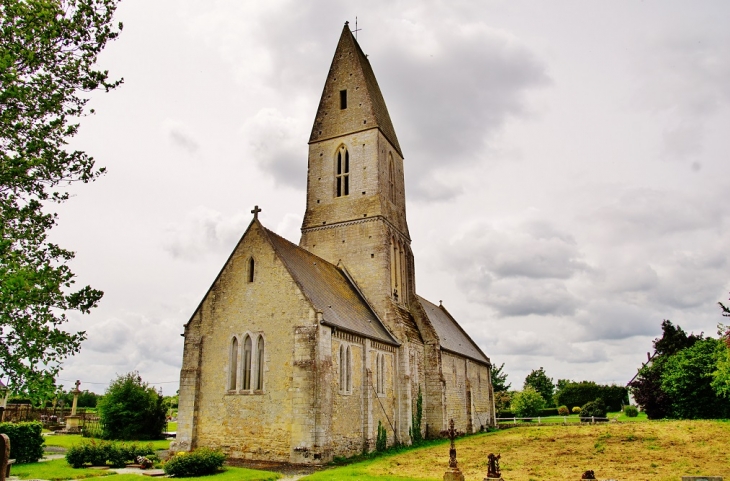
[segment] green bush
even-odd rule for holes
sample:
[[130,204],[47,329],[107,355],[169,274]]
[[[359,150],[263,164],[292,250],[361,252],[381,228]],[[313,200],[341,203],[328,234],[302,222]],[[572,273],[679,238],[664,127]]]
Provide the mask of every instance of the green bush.
[[630,405],[628,405],[624,407],[624,414],[628,417],[637,417],[638,415],[638,410],[636,406]]
[[225,460],[225,455],[220,451],[207,448],[200,448],[191,452],[179,452],[163,465],[163,469],[167,475],[175,477],[193,477],[213,474],[220,470]]
[[575,414],[580,414],[581,412],[581,408],[577,406],[572,408],[572,413]]
[[123,467],[129,463],[134,463],[138,456],[145,456],[154,455],[154,450],[151,444],[141,446],[135,443],[130,444],[91,440],[92,441],[75,445],[68,449],[66,455],[66,461],[74,468],[80,468],[87,464],[94,466],[105,466],[108,461],[111,466],[116,468]]
[[163,397],[141,380],[138,372],[131,372],[120,376],[110,384],[103,398],[99,401],[98,406],[99,413],[103,427],[103,437],[107,439],[136,440],[161,439],[166,420],[166,410]]
[[512,410],[517,417],[535,417],[539,415],[541,409],[543,409],[545,402],[541,394],[537,392],[534,388],[528,386],[521,392],[516,393],[513,397],[511,402]]
[[379,420],[376,442],[376,451],[380,452],[384,451],[387,447],[387,432],[385,428]]
[[587,403],[581,407],[581,417],[585,418],[592,417],[606,417],[606,406],[604,402],[600,397],[595,400]]
[[26,463],[37,462],[43,455],[43,449],[44,439],[42,435],[42,424],[38,422],[23,422],[19,423],[0,423],[0,433],[6,434],[10,441],[11,448],[10,457],[18,463]]
[[570,411],[569,411],[568,407],[563,405],[558,408],[558,414],[561,416],[565,416],[569,415]]

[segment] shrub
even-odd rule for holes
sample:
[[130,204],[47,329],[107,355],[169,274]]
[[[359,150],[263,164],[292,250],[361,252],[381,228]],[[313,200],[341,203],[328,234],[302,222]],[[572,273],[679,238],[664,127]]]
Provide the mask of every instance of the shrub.
[[560,406],[558,409],[558,414],[561,416],[565,416],[569,415],[570,412],[567,406]]
[[636,406],[630,405],[628,405],[624,407],[624,414],[628,417],[637,417],[638,415],[638,410]]
[[17,463],[26,463],[37,462],[43,455],[43,448],[44,440],[42,434],[42,424],[38,422],[22,422],[20,423],[0,423],[0,433],[6,434],[10,441],[11,448],[10,457],[16,460]]
[[163,397],[141,380],[138,372],[131,372],[120,376],[110,384],[104,396],[98,403],[99,413],[103,427],[103,437],[107,439],[135,440],[160,439],[166,422],[166,410]]
[[587,403],[581,407],[581,417],[587,418],[588,417],[606,417],[606,405],[600,397],[595,400]]
[[581,408],[577,406],[572,408],[572,413],[575,414],[580,414],[581,412]]
[[555,416],[559,415],[558,409],[556,408],[544,408],[540,410],[539,415],[544,417],[551,416]]
[[385,428],[379,420],[376,442],[376,451],[380,452],[385,450],[387,447],[387,432]]
[[517,417],[534,417],[538,415],[543,407],[545,402],[541,394],[531,387],[528,386],[521,392],[515,394],[511,402],[512,410]]
[[154,450],[151,444],[140,446],[135,443],[130,444],[91,440],[91,442],[83,443],[75,445],[68,449],[66,455],[66,461],[74,468],[81,468],[84,464],[89,464],[93,466],[103,466],[107,464],[107,460],[114,468],[123,467],[128,463],[134,462],[138,456],[143,456],[154,455]]
[[423,401],[421,389],[419,384],[418,396],[416,403],[416,407],[415,411],[412,415],[412,425],[410,429],[410,434],[412,445],[417,445],[423,442],[423,438],[421,430],[422,422],[422,401]]
[[222,466],[225,460],[225,455],[220,451],[207,448],[200,448],[191,452],[179,452],[164,464],[163,469],[167,475],[177,477],[191,477],[202,476],[216,473]]
[[568,382],[563,385],[556,395],[555,399],[558,405],[564,405],[571,409],[576,406],[581,406],[598,398],[603,399],[609,409],[618,411],[622,405],[628,404],[628,390],[625,386],[607,385],[600,385],[590,381],[583,381],[581,382]]

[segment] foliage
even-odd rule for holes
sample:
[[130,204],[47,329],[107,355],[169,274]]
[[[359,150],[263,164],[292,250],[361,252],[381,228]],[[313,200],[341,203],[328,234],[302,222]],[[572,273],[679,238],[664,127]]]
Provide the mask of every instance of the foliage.
[[94,69],[97,57],[108,41],[116,39],[123,25],[113,26],[111,20],[119,0],[3,0],[0,18],[0,216],[0,324],[4,340],[0,347],[0,370],[9,380],[11,390],[28,394],[40,400],[56,389],[53,382],[63,360],[79,351],[85,332],[68,333],[60,327],[67,321],[66,311],[74,310],[85,313],[97,305],[103,293],[88,286],[72,290],[75,276],[67,265],[74,253],[48,241],[48,232],[56,223],[56,215],[45,211],[50,202],[61,203],[70,197],[61,187],[74,182],[87,183],[97,178],[104,170],[94,168],[94,160],[82,151],[67,151],[67,143],[78,131],[77,119],[94,111],[86,109],[90,92],[99,89],[109,90],[118,86],[122,81],[109,81],[107,72]]
[[628,405],[624,407],[624,414],[628,417],[634,418],[637,417],[639,412],[637,407],[632,405]]
[[553,397],[554,387],[552,379],[547,376],[542,366],[538,370],[534,370],[526,376],[524,383],[524,388],[531,387],[543,397],[546,405],[553,405]]
[[696,341],[691,347],[683,349],[667,359],[664,368],[661,379],[661,387],[671,400],[671,408],[667,416],[680,419],[710,419],[725,418],[730,416],[730,409],[726,400],[719,396],[712,387],[713,375],[721,349],[725,349],[724,344],[716,339],[708,338]]
[[410,431],[411,443],[414,445],[418,445],[423,441],[423,437],[421,429],[422,425],[423,405],[422,391],[419,384],[418,395],[416,401],[416,406],[415,411],[412,415],[412,425]]
[[561,416],[565,416],[569,415],[570,411],[569,411],[568,407],[563,405],[558,408],[558,414]]
[[504,366],[504,362],[500,367],[496,368],[493,365],[490,373],[492,386],[495,394],[498,392],[505,392],[509,390],[511,386],[511,383],[507,383],[507,374],[503,372]]
[[533,387],[527,386],[522,392],[518,392],[513,396],[511,404],[512,410],[517,417],[532,417],[537,416],[545,404],[544,399],[540,393],[536,391]]
[[666,362],[671,356],[685,348],[690,347],[703,336],[687,335],[682,328],[674,325],[668,320],[664,320],[661,325],[663,334],[661,338],[656,338],[653,343],[655,351],[653,359],[641,368],[637,376],[629,385],[636,402],[646,413],[649,419],[660,419],[668,416],[672,409],[672,401],[662,387],[662,376]]
[[[87,390],[84,390],[79,393],[77,401],[77,407],[82,408],[95,408],[101,396]],[[61,390],[57,396],[57,406],[62,402],[64,407],[72,407],[74,395],[73,390],[65,391]],[[51,401],[46,401],[46,407],[51,407]]]
[[385,428],[379,420],[378,425],[376,443],[376,451],[379,452],[385,451],[387,447],[387,432]]
[[[718,395],[726,398],[730,398],[730,326],[725,326],[719,323],[718,328],[718,332],[723,345],[718,346],[718,356],[716,369],[713,373],[712,387]],[[727,308],[721,304],[724,310]]]
[[141,445],[97,440],[92,441],[71,446],[67,451],[65,457],[68,464],[77,469],[83,467],[86,463],[95,466],[103,466],[109,463],[112,467],[119,468],[134,462],[138,456],[145,456],[156,458],[152,444]]
[[225,455],[220,451],[203,447],[191,452],[180,452],[167,461],[163,466],[165,473],[170,476],[179,477],[184,477],[201,476],[213,474],[219,471],[222,467],[225,460]]
[[575,407],[573,407],[571,411],[572,411],[573,414],[580,414],[581,412],[581,408],[577,406]]
[[42,435],[42,424],[38,422],[32,422],[8,423],[0,423],[0,433],[6,434],[10,441],[11,450],[10,457],[18,463],[25,463],[36,462],[43,457],[43,450],[44,438]]
[[606,417],[606,405],[600,397],[595,400],[589,402],[582,406],[580,411],[581,417]]
[[591,381],[574,382],[570,381],[563,384],[562,387],[555,396],[558,405],[564,405],[571,409],[576,406],[581,406],[600,397],[606,402],[609,410],[614,411],[620,410],[622,405],[628,404],[628,390],[625,386],[607,385],[600,385]]
[[120,376],[109,385],[104,396],[98,405],[100,419],[103,426],[103,437],[107,439],[140,440],[157,439],[161,438],[166,419],[166,410],[162,396],[146,383],[144,383],[137,372],[131,372]]
[[494,392],[495,408],[497,411],[501,411],[506,410],[510,408],[511,401],[513,394],[513,392],[506,391]]
[[[723,378],[721,374],[726,362],[730,371],[730,359],[725,338],[724,326],[720,326],[720,340],[693,335],[688,335],[678,326],[674,326],[668,321],[664,321],[662,325],[663,335],[661,339],[655,339],[655,356],[650,362],[642,367],[636,379],[630,384],[636,401],[651,419],[668,417],[696,419],[701,418],[722,418],[730,416],[730,409],[723,397]],[[730,386],[730,372],[727,385]]]

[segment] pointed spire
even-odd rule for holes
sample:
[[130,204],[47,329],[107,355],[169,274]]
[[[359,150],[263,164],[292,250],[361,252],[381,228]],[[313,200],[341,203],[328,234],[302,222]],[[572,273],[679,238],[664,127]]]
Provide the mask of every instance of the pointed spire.
[[378,128],[402,157],[402,152],[384,100],[368,58],[361,49],[346,22],[343,28],[324,87],[309,142],[311,143],[373,128]]

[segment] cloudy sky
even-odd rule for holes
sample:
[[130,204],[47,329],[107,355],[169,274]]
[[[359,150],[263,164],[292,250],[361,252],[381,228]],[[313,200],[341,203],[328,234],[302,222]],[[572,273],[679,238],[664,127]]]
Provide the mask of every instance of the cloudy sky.
[[728,299],[730,271],[730,4],[723,1],[566,2],[389,0],[363,2],[123,0],[116,18],[124,23],[123,35],[105,50],[100,65],[125,82],[116,92],[95,95],[91,104],[98,114],[85,118],[72,146],[89,152],[110,172],[94,184],[73,188],[74,197],[59,209],[60,223],[52,238],[78,253],[73,265],[80,282],[106,291],[101,306],[88,316],[74,316],[69,328],[89,332],[80,354],[67,362],[60,378],[67,387],[80,378],[83,387],[101,393],[114,375],[134,370],[169,394],[175,394],[181,362],[183,328],[251,218],[250,209],[258,203],[263,224],[296,243],[305,205],[307,141],[327,72],[344,20],[358,21],[358,38],[376,73],[405,156],[407,205],[419,293],[433,302],[442,301],[496,364],[503,363],[514,388],[521,388],[526,373],[543,365],[550,377],[624,384],[633,376],[667,318],[689,331],[713,334],[721,316],[716,302]]

